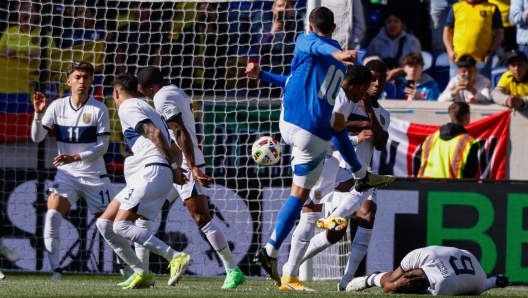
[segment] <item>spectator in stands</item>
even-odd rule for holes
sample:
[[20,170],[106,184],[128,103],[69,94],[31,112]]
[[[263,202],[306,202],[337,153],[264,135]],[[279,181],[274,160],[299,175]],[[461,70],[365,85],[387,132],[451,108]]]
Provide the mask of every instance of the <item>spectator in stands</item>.
[[492,58],[501,44],[504,34],[500,11],[495,5],[482,0],[469,0],[455,3],[449,12],[444,31],[443,40],[450,58],[450,78],[457,76],[457,70],[456,61],[461,57],[465,55],[471,55],[477,62],[476,66],[480,73],[489,79],[491,76],[491,68]]
[[504,105],[510,108],[528,107],[528,60],[526,55],[521,52],[512,52],[507,60],[509,66],[509,70],[503,74],[499,82],[496,87],[492,92],[491,97],[495,103]]
[[424,61],[422,55],[419,53],[411,53],[406,55],[403,62],[404,64],[403,68],[406,76],[399,77],[396,81],[397,94],[396,95],[397,99],[414,100],[437,100],[439,96],[439,87],[432,77],[427,74],[423,73]]
[[232,48],[229,52],[233,55],[243,57],[247,57],[250,53],[251,45],[258,43],[257,38],[259,32],[263,32],[263,26],[271,26],[272,14],[270,10],[272,5],[269,1],[245,1],[243,2],[229,2],[228,7],[229,44],[230,44]]
[[[38,13],[40,8],[38,4],[26,1],[20,3],[19,12],[19,25],[9,27],[2,35],[0,39],[0,55],[6,56],[11,58],[22,57],[31,59],[40,57],[41,53],[41,27],[37,26],[40,18]],[[50,37],[47,45],[55,45]]]
[[447,102],[451,101],[458,102],[483,102],[485,103],[492,102],[490,96],[490,81],[482,75],[478,73],[476,66],[476,60],[472,57],[468,55],[464,55],[457,61],[458,73],[456,77],[452,78],[444,91],[437,100],[441,102]]
[[429,11],[430,17],[430,27],[432,42],[431,47],[432,53],[435,58],[446,51],[444,44],[442,40],[443,32],[445,23],[450,9],[452,5],[459,0],[430,0],[430,7]]
[[519,51],[523,52],[524,54],[528,56],[528,0],[511,0],[510,13],[509,19],[511,23],[515,24],[517,28],[516,39],[518,46]]
[[116,61],[118,73],[130,73],[135,74],[137,70],[147,66],[160,66],[161,58],[162,29],[161,20],[153,20],[150,18],[151,14],[151,7],[152,3],[144,2],[135,2],[130,4],[130,8],[135,18],[127,24],[119,27],[117,39],[118,43]]
[[183,52],[182,63],[183,61],[181,88],[185,90],[192,89],[194,93],[211,93],[215,90],[225,90],[226,65],[228,46],[228,37],[225,30],[222,30],[218,21],[218,12],[216,3],[199,3],[196,12],[196,21],[193,25],[184,30],[182,42],[183,46]]
[[517,49],[516,34],[516,29],[514,24],[509,21],[510,10],[510,6],[511,0],[488,0],[489,3],[494,4],[498,7],[501,15],[504,31],[504,35],[503,40],[501,46],[504,52],[510,52]]
[[82,44],[89,41],[93,41],[105,38],[106,32],[103,28],[97,27],[95,21],[95,16],[94,11],[92,7],[80,5],[76,5],[74,9],[74,21],[73,28],[66,28],[60,40],[61,44],[59,46],[63,48],[70,47],[77,45]]
[[451,104],[448,110],[451,122],[442,126],[441,129],[427,137],[425,141],[422,145],[421,162],[421,166],[417,177],[422,178],[451,179],[470,178],[476,178],[479,170],[478,153],[480,145],[474,138],[469,135],[465,127],[470,123],[470,106],[464,102],[456,102]]
[[367,49],[366,56],[378,55],[389,67],[397,62],[398,66],[402,66],[404,57],[413,52],[417,53],[421,53],[421,46],[419,40],[414,35],[406,33],[404,23],[398,13],[390,11],[383,15],[384,26],[377,35],[370,43]]
[[268,70],[276,74],[285,75],[290,73],[290,66],[295,47],[295,39],[301,31],[297,31],[301,26],[295,19],[292,2],[285,0],[276,0],[273,7],[273,15],[274,13],[273,23],[270,32],[262,36],[261,42],[258,46],[261,57],[260,62],[264,69]]

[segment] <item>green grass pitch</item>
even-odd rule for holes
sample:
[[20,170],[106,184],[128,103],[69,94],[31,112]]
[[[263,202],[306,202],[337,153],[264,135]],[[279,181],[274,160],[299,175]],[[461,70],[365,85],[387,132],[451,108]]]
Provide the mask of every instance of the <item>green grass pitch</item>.
[[[336,281],[319,281],[307,282],[307,285],[318,291],[314,293],[302,292],[280,292],[269,280],[259,279],[250,279],[236,290],[220,290],[224,279],[218,278],[185,278],[173,287],[166,286],[167,277],[156,277],[156,284],[154,288],[138,290],[123,290],[115,284],[123,280],[121,276],[99,275],[79,275],[65,274],[63,281],[47,281],[48,275],[42,274],[31,274],[8,272],[4,272],[8,276],[6,280],[0,281],[0,297],[4,298],[11,297],[155,297],[159,298],[166,297],[286,297],[311,297],[379,297],[384,294],[377,288],[372,288],[360,293],[339,293],[335,291]],[[520,286],[513,286],[505,289],[494,289],[483,294],[486,297],[528,297],[528,287]],[[423,296],[401,295],[397,297],[425,297]]]

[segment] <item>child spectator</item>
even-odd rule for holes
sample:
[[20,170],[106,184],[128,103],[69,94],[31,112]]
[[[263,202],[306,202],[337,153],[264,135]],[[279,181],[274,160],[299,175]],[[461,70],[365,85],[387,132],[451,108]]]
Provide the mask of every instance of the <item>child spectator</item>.
[[490,81],[486,78],[478,73],[476,66],[476,60],[468,55],[463,55],[457,62],[458,70],[458,74],[456,77],[452,78],[444,91],[437,100],[440,102],[483,102],[485,103],[492,102],[490,96]]
[[406,33],[404,24],[401,17],[395,12],[388,12],[384,15],[383,20],[385,25],[378,34],[370,43],[366,52],[366,57],[374,55],[378,56],[389,66],[395,64],[389,60],[393,60],[397,62],[398,66],[402,66],[404,57],[413,52],[417,53],[421,53],[421,46],[419,40],[414,35]]
[[507,60],[509,70],[503,74],[499,82],[496,87],[492,92],[491,96],[494,102],[498,104],[504,105],[510,108],[528,107],[528,58],[523,52],[512,52]]
[[419,53],[410,53],[405,57],[403,62],[404,64],[403,68],[406,75],[405,77],[401,77],[396,80],[397,97],[398,99],[413,100],[437,100],[439,96],[439,89],[438,85],[433,78],[423,72],[424,63],[422,55]]

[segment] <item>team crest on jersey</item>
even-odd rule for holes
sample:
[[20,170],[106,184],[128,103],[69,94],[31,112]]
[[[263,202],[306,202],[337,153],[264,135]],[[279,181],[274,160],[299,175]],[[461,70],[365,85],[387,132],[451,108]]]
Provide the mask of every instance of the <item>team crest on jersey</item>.
[[381,125],[385,125],[386,121],[384,117],[382,116],[384,115],[380,115],[380,119]]
[[316,191],[314,194],[316,200],[321,200],[322,196],[322,195],[321,191]]
[[83,121],[86,125],[87,124],[91,123],[92,118],[92,114],[83,114]]
[[480,11],[480,16],[484,18],[487,16],[487,11],[483,10]]

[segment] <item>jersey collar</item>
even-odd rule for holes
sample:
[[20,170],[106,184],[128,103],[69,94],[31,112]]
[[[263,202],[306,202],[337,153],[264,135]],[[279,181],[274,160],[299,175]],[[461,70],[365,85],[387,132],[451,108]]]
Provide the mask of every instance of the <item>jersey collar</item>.
[[80,110],[91,98],[90,95],[88,98],[80,107],[76,109],[73,105],[71,99],[71,95],[68,100],[71,108],[76,112]]

